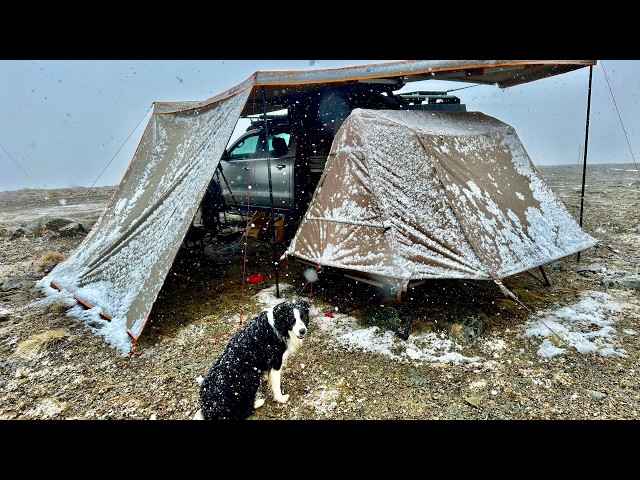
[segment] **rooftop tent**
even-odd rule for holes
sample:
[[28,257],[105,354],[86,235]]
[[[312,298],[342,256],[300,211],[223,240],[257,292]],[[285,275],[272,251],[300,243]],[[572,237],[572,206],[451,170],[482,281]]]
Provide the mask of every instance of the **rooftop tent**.
[[71,295],[90,310],[84,313],[101,326],[93,330],[119,348],[129,352],[135,347],[170,267],[239,118],[246,115],[278,110],[303,95],[309,98],[328,88],[365,83],[389,94],[408,82],[430,79],[443,79],[508,87],[594,65],[595,60],[418,60],[391,62],[334,69],[275,72],[257,72],[241,83],[209,99],[189,102],[155,102],[153,113],[131,162],[107,207],[82,243],[70,257],[58,265],[40,282],[44,292],[52,294],[57,290]]
[[316,265],[338,268],[367,281],[404,292],[410,283],[428,279],[493,279],[502,288],[500,279],[544,264],[594,245],[597,241],[584,232],[541,178],[512,127],[480,112],[447,112],[355,109],[346,119],[335,138],[323,173],[307,211],[285,254]]

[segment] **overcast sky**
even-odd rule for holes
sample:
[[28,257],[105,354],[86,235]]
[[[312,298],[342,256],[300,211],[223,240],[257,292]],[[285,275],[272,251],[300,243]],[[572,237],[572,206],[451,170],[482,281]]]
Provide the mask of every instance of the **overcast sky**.
[[[116,185],[124,175],[150,116],[153,102],[203,100],[240,83],[259,70],[300,70],[338,67],[381,62],[374,60],[0,60],[0,191],[33,188]],[[580,70],[506,89],[495,86],[471,86],[457,82],[430,81],[410,83],[404,90],[442,90],[458,96],[470,111],[479,111],[497,118],[514,127],[535,165],[580,164],[583,158],[589,78],[589,67]],[[589,129],[588,163],[637,163],[640,149],[640,60],[599,60],[594,68]]]

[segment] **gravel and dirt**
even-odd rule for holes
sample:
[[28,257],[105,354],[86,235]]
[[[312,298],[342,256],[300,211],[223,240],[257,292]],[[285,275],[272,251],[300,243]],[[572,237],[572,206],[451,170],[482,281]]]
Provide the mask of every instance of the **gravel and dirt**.
[[[487,282],[434,281],[418,286],[398,301],[373,287],[330,272],[308,291],[314,309],[306,342],[285,367],[281,386],[291,399],[284,405],[268,399],[248,420],[320,420],[484,419],[521,420],[552,419],[640,419],[640,283],[640,175],[635,165],[596,165],[588,167],[582,228],[600,240],[597,246],[544,266],[548,286],[539,272],[520,273],[503,281],[520,301],[507,300],[494,285]],[[68,316],[66,305],[49,301],[33,284],[78,247],[114,191],[111,187],[0,192],[0,420],[94,419],[189,420],[198,408],[199,377],[203,377],[234,331],[264,307],[264,294],[274,296],[275,274],[271,269],[272,246],[251,238],[244,265],[240,238],[229,244],[210,238],[195,270],[189,249],[182,249],[159,295],[138,344],[131,355],[122,354],[75,317]],[[593,335],[607,335],[611,342],[607,348],[582,352],[554,334],[545,338],[563,353],[541,356],[541,337],[526,334],[528,321],[540,313],[574,308],[586,294],[613,305],[607,329],[594,329]],[[580,216],[581,166],[538,167],[543,176],[577,220]],[[283,298],[304,284],[303,266],[291,261],[279,269],[278,282]],[[409,350],[408,342],[428,338],[445,343],[450,355],[425,356]],[[368,348],[352,340],[365,333],[379,339],[386,348]],[[244,274],[264,273],[265,281],[257,285],[243,282]],[[408,341],[393,332],[404,333],[409,325]]]

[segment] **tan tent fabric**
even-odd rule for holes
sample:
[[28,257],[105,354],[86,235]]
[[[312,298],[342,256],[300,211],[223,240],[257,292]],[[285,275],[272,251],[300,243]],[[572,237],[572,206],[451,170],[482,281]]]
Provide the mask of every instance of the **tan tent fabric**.
[[248,95],[246,91],[238,95],[205,107],[160,114],[154,112],[135,155],[107,208],[78,249],[64,262],[56,266],[47,278],[60,288],[73,293],[79,299],[97,309],[113,321],[101,327],[100,331],[124,349],[128,350],[132,343],[126,332],[135,340],[140,335],[149,313],[199,205],[201,199],[232,133]]
[[594,245],[597,241],[583,231],[540,177],[512,127],[480,112],[382,111],[355,109],[345,121],[336,136],[322,177],[306,214],[285,254],[319,265],[338,268],[393,285],[406,285],[408,281],[440,278],[496,279],[527,270]]

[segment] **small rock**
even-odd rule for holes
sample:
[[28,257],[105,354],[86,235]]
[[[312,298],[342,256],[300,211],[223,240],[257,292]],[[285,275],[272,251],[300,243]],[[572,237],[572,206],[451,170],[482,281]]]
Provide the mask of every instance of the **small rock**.
[[75,222],[73,220],[65,218],[54,218],[47,221],[45,224],[46,229],[56,231],[58,231],[66,226],[70,224],[74,224]]
[[625,272],[613,272],[607,275],[603,278],[602,283],[605,287],[610,288],[631,288],[640,291],[640,275],[636,274],[628,274]]
[[464,323],[455,323],[450,327],[449,332],[452,337],[460,341],[469,341],[477,339],[482,333],[484,326],[481,320],[473,318],[464,319]]
[[78,235],[86,235],[87,233],[81,224],[77,223],[70,223],[59,229],[59,233],[61,237],[70,237]]
[[606,268],[600,265],[594,264],[583,267],[579,267],[573,270],[578,273],[587,273],[591,274],[600,273],[604,273],[606,270]]
[[4,301],[16,303],[26,303],[29,299],[28,295],[26,293],[22,292],[16,292],[18,293],[13,293],[5,296],[1,299]]
[[463,398],[466,402],[477,408],[480,408],[481,401],[481,397],[476,395],[472,396]]
[[590,397],[596,400],[601,400],[605,398],[607,394],[598,391],[586,389],[583,391]]
[[14,239],[22,237],[27,233],[25,229],[21,227],[8,227],[0,230],[0,236],[7,237]]
[[14,370],[23,363],[23,359],[14,358],[10,358],[0,364],[0,367],[7,370],[8,371]]
[[0,287],[0,290],[5,291],[20,290],[25,291],[30,289],[34,286],[37,279],[32,276],[27,276],[23,275],[21,276],[17,276],[6,278]]

